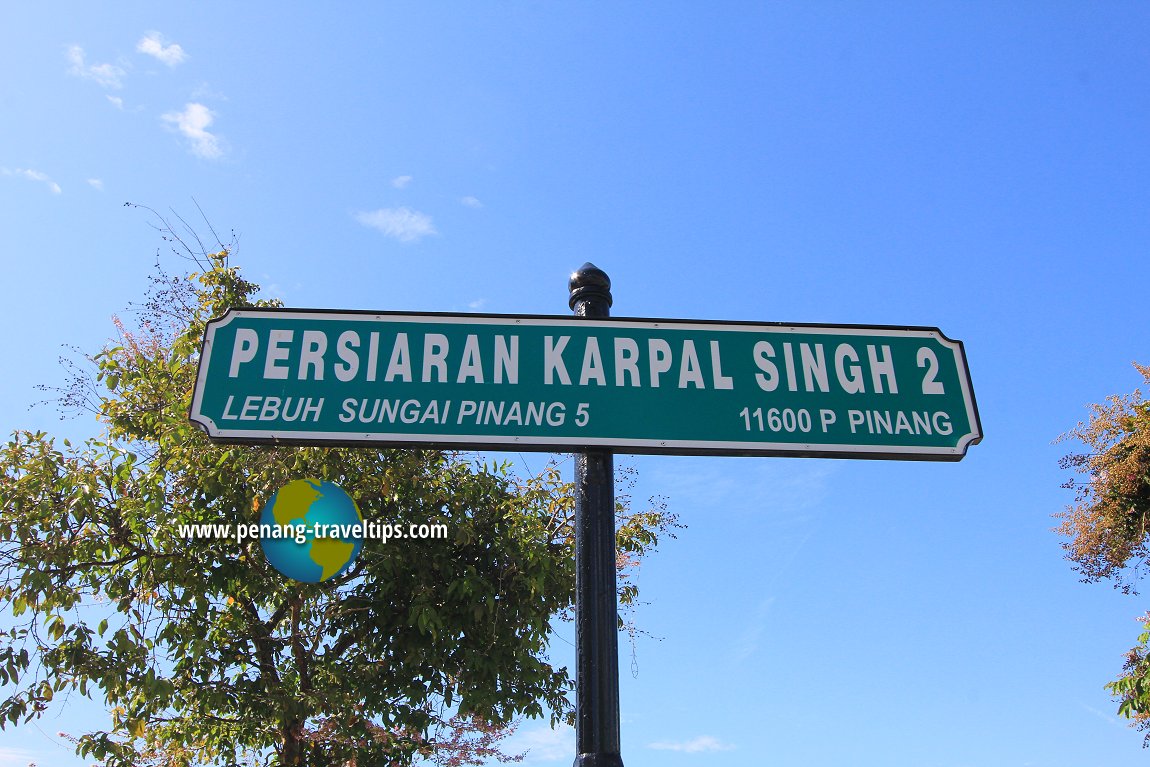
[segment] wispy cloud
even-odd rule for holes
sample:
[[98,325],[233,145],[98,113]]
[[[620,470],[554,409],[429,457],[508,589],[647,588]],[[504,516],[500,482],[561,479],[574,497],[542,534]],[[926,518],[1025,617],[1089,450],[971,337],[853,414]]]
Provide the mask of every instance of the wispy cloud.
[[117,96],[110,95],[106,95],[107,100],[114,106],[118,109],[122,110],[124,107],[124,102],[122,98]]
[[31,181],[45,184],[53,194],[61,194],[63,189],[46,174],[40,171],[31,169],[16,169],[0,168],[0,173],[8,177],[22,178]]
[[191,150],[195,155],[205,159],[217,159],[223,155],[220,137],[206,130],[214,123],[215,113],[201,103],[191,102],[186,104],[183,111],[163,114],[161,119],[173,126],[191,143]]
[[183,62],[188,56],[180,45],[175,43],[165,45],[163,36],[158,32],[152,31],[147,33],[137,44],[136,51],[153,57],[170,67],[173,67]]
[[82,47],[78,45],[71,45],[67,50],[67,57],[71,65],[69,73],[83,79],[89,79],[106,88],[122,88],[122,80],[126,73],[124,69],[111,63],[97,64],[88,64]]
[[416,242],[426,236],[437,234],[430,216],[404,207],[391,209],[385,208],[368,212],[360,212],[355,215],[356,220],[364,226],[376,229],[385,235],[404,243]]
[[657,478],[668,496],[675,498],[677,503],[696,504],[705,508],[748,513],[761,517],[764,513],[773,517],[784,516],[794,519],[822,503],[827,494],[829,479],[835,470],[827,461],[801,463],[802,459],[753,463],[747,462],[745,470],[736,473],[728,471],[704,459],[684,458],[676,461],[674,467],[659,471]]
[[1121,722],[1116,718],[1092,706],[1080,702],[1081,707],[1095,716],[1112,725],[1123,727],[1129,726],[1129,724]]
[[[821,526],[832,477],[840,468],[827,461],[809,461],[805,459],[780,459],[769,461],[742,460],[736,472],[730,467],[717,467],[709,460],[683,457],[669,463],[665,469],[655,469],[651,481],[680,509],[692,509],[702,513],[720,513],[730,520],[735,520],[743,534],[759,536],[772,542],[772,556],[764,562],[757,573],[758,588],[764,597],[773,594],[778,579],[788,577],[806,546]],[[758,638],[753,626],[731,646],[731,661],[737,663],[756,652]],[[763,605],[761,614],[765,634],[767,605]]]
[[34,763],[37,758],[42,759],[45,755],[41,753],[34,752],[18,748],[0,747],[0,767],[24,767],[29,764]]
[[214,88],[207,82],[200,82],[191,92],[188,97],[190,100],[199,101],[209,100],[216,101],[229,101],[227,95],[221,91]]
[[504,751],[515,754],[527,752],[522,764],[526,766],[559,762],[569,765],[575,750],[575,734],[573,728],[562,725],[553,729],[547,726],[537,726],[530,729],[517,731],[507,742]]
[[98,191],[104,191],[104,183],[101,179],[95,178],[90,178],[86,181],[92,188]]
[[296,282],[286,287],[281,283],[272,275],[266,272],[261,275],[260,284],[262,288],[260,297],[272,298],[281,300],[288,304],[288,293],[300,290],[303,286],[301,282]]
[[658,750],[665,750],[689,753],[698,753],[735,750],[735,746],[721,741],[713,736],[702,735],[690,740],[679,742],[657,742],[648,744],[647,748]]
[[413,177],[409,175],[403,175],[393,178],[390,185],[397,189],[404,189],[410,184],[413,179]]
[[759,602],[751,621],[739,636],[735,642],[733,653],[733,660],[737,663],[742,661],[754,654],[758,649],[767,624],[768,613],[775,600],[773,596]]
[[477,311],[484,307],[487,303],[487,298],[480,298],[475,300],[468,303],[467,308],[472,311]]
[[477,198],[473,196],[466,196],[460,199],[460,201],[464,206],[475,209],[479,209],[484,207],[483,203]]

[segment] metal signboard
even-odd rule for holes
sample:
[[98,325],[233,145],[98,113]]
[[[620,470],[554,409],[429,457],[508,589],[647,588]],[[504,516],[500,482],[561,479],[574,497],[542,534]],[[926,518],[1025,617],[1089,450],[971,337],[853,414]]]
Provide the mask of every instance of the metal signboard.
[[417,446],[470,449],[574,451],[594,447],[632,453],[775,455],[938,460],[959,460],[982,434],[962,344],[929,327],[885,327],[471,314],[413,314],[281,309],[239,309],[213,320],[207,328],[190,415],[214,439],[227,442]]

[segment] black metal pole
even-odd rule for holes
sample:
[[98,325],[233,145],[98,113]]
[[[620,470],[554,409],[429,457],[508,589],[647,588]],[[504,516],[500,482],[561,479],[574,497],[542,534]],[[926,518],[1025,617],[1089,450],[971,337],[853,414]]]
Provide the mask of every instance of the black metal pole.
[[[613,454],[608,450],[588,450],[576,455],[575,488],[576,641],[576,767],[622,767],[620,748],[615,527],[614,516]],[[591,263],[586,263],[569,278],[570,306],[576,316],[588,318],[607,317],[612,303],[609,276]]]

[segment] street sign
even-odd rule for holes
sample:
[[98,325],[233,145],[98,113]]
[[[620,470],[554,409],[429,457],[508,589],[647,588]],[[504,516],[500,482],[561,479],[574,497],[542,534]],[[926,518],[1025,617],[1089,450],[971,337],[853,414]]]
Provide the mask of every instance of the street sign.
[[208,323],[190,415],[215,441],[230,442],[412,446],[470,449],[573,451],[595,447],[627,453],[770,455],[959,461],[982,434],[962,344],[934,328],[465,314],[420,314],[280,309],[234,309]]

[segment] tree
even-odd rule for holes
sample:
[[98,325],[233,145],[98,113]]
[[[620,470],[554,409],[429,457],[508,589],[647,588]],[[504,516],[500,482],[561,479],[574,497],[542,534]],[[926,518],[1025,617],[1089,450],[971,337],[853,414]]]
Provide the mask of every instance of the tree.
[[[1059,515],[1062,521],[1057,531],[1068,539],[1062,546],[1086,583],[1110,579],[1126,593],[1134,593],[1143,567],[1150,563],[1150,401],[1144,401],[1139,389],[1130,394],[1110,396],[1105,403],[1092,405],[1089,420],[1078,425],[1060,439],[1074,438],[1086,445],[1090,452],[1066,455],[1060,465],[1087,476],[1085,480],[1070,479],[1064,486],[1075,490],[1075,504]],[[1150,745],[1150,612],[1142,619],[1145,626],[1136,646],[1128,653],[1121,677],[1106,685],[1119,703],[1119,713],[1133,720],[1135,726],[1147,733],[1144,745]],[[1134,364],[1149,385],[1150,367]]]
[[[418,758],[446,765],[473,764],[487,758],[514,760],[498,748],[511,723],[524,716],[570,717],[571,678],[546,659],[551,620],[571,608],[573,594],[572,491],[553,464],[536,477],[518,479],[503,465],[482,465],[456,452],[214,445],[186,419],[205,322],[230,307],[273,305],[254,298],[259,286],[243,278],[223,243],[208,249],[189,227],[181,234],[161,219],[163,238],[197,265],[194,274],[172,277],[159,269],[133,328],[117,320],[117,338],[92,358],[93,376],[80,375],[62,392],[64,405],[93,410],[106,433],[77,447],[42,433],[17,432],[0,454],[0,598],[16,621],[0,638],[0,682],[13,691],[0,704],[0,727],[33,720],[61,693],[102,694],[111,712],[111,726],[76,737],[77,752],[111,765],[229,763],[239,760],[284,765],[404,764]],[[249,521],[276,488],[302,476],[332,480],[355,497],[366,518],[388,523],[447,524],[451,541],[414,540],[367,547],[348,571],[323,584],[303,584],[286,579],[267,564],[255,542],[180,539],[178,524]],[[622,602],[632,604],[636,593],[625,573],[678,525],[661,505],[636,514],[624,505],[618,511]]]

